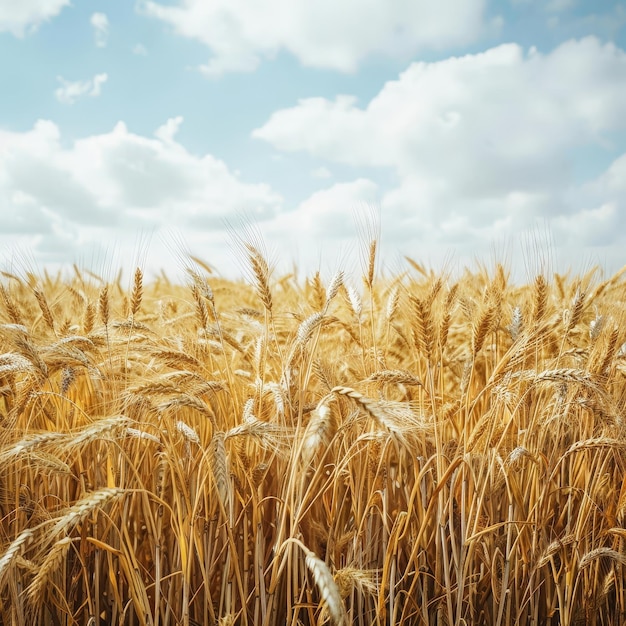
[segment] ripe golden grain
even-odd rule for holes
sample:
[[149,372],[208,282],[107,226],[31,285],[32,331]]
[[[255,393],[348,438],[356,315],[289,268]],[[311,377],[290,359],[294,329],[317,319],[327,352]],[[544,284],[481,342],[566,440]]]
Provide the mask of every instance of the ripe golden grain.
[[0,290],[0,623],[21,626],[39,623],[237,624],[470,624],[592,623],[620,626],[626,613],[625,579],[626,453],[625,271],[606,279],[543,274],[527,285],[512,285],[503,267],[464,273],[453,283],[409,259],[410,271],[392,277],[377,272],[378,245],[367,236],[362,269],[365,288],[357,291],[341,270],[327,281],[318,273],[301,282],[290,274],[273,278],[261,242],[241,247],[249,263],[250,284],[225,280],[196,259],[188,284],[177,285],[162,275],[150,283],[137,269],[126,291],[120,276],[110,282],[77,269],[73,278],[4,275]]

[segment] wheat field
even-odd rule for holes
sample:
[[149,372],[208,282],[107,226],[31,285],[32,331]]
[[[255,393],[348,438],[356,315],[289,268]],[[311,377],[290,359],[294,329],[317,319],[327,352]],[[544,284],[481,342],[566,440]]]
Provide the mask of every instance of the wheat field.
[[403,273],[387,278],[376,271],[376,241],[372,241],[362,278],[274,276],[257,246],[246,245],[251,279],[231,282],[212,274],[207,266],[193,264],[187,283],[173,284],[163,275],[148,283],[138,268],[129,287],[77,269],[72,277],[3,274],[0,292],[0,625],[220,625],[571,624],[620,625],[626,621],[626,328],[624,322],[626,283],[621,276],[540,274],[520,286],[503,269],[467,271],[456,279],[429,271],[410,258]]

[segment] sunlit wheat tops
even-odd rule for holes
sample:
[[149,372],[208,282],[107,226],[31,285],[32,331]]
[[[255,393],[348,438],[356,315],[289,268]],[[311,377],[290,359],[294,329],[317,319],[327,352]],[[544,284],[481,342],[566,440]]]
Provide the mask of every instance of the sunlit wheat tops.
[[134,317],[140,309],[142,301],[143,295],[143,274],[141,269],[137,268],[134,275],[134,281],[131,298],[130,309],[131,315]]
[[598,269],[583,276],[541,273],[526,284],[514,284],[503,267],[440,275],[408,257],[406,271],[388,276],[375,233],[364,232],[360,271],[277,275],[258,236],[238,243],[248,281],[227,281],[202,260],[192,257],[186,284],[175,284],[163,274],[151,281],[134,267],[108,280],[77,268],[71,277],[3,274],[0,283],[0,624],[53,626],[81,624],[299,626],[337,625],[382,626],[438,624],[620,626],[626,622],[626,270],[605,278]]
[[99,295],[98,302],[98,308],[99,312],[100,320],[105,327],[109,321],[110,311],[109,292],[108,285],[105,285],[101,290]]

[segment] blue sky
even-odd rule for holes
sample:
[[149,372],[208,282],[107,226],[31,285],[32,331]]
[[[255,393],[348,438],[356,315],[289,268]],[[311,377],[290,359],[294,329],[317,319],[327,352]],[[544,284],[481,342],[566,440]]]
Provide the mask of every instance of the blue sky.
[[89,268],[128,266],[140,261],[149,269],[177,270],[175,249],[182,244],[229,276],[240,271],[228,226],[252,220],[282,268],[295,261],[305,273],[358,263],[359,225],[373,211],[379,213],[384,267],[397,272],[404,254],[436,267],[502,257],[513,266],[536,269],[533,240],[549,238],[552,270],[580,270],[599,262],[611,272],[625,263],[626,217],[626,3],[576,0],[440,0],[342,0],[269,0],[265,2],[221,0],[22,0],[0,0],[0,243],[6,251],[5,265],[26,259],[40,267],[56,268],[76,262]]

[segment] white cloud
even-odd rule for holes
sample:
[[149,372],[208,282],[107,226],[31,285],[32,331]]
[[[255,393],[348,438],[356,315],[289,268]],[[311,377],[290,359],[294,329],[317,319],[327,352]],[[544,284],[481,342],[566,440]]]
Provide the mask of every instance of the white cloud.
[[268,226],[268,231],[276,233],[287,233],[296,240],[304,238],[328,239],[349,237],[354,234],[353,221],[344,219],[345,215],[350,215],[357,207],[375,204],[379,199],[378,185],[369,180],[361,178],[354,181],[345,183],[338,183],[328,188],[317,191],[299,205],[294,211],[282,213],[275,218]]
[[280,212],[276,216],[262,224],[261,230],[267,241],[271,243],[271,248],[280,250],[276,257],[279,271],[293,271],[292,263],[306,273],[319,269],[332,273],[339,268],[349,270],[353,268],[358,255],[355,243],[359,215],[379,205],[380,193],[377,184],[365,178],[360,178],[353,181],[337,183],[313,193],[293,210]]
[[[271,245],[280,242],[280,258],[298,255],[307,270],[323,261],[331,266],[345,254],[354,238],[354,213],[372,206],[381,208],[383,241],[389,253],[440,263],[453,248],[462,262],[483,255],[493,241],[516,240],[527,230],[548,224],[567,261],[601,251],[612,264],[623,263],[626,236],[626,154],[619,156],[596,179],[583,183],[573,174],[577,151],[592,147],[595,155],[605,146],[613,148],[626,127],[626,55],[618,47],[589,38],[565,43],[547,55],[511,44],[435,63],[413,63],[395,80],[387,82],[370,102],[360,102],[351,95],[306,99],[287,109],[277,111],[254,134],[280,151],[279,158],[299,150],[321,160],[341,182],[321,180],[319,189],[295,207],[289,207],[269,185],[244,182],[241,174],[210,154],[191,154],[179,140],[182,117],[168,119],[148,137],[134,133],[120,121],[111,131],[68,142],[53,122],[40,121],[27,133],[0,131],[0,207],[0,247],[17,240],[30,242],[40,259],[71,261],[74,255],[103,254],[111,240],[131,250],[139,232],[164,233],[176,228],[193,251],[218,266],[228,268],[230,255],[224,245],[224,220],[243,213],[259,219]],[[72,100],[93,92],[93,84],[66,96]],[[330,172],[322,166],[310,173],[321,178]],[[350,166],[356,169],[352,178],[345,178]],[[155,265],[168,264],[160,254]]]
[[109,31],[109,21],[107,15],[100,12],[96,12],[91,15],[90,22],[94,30],[95,43],[97,47],[106,47],[108,41]]
[[611,44],[601,45],[595,38],[566,42],[546,57],[532,49],[526,56],[518,45],[502,45],[482,53],[431,63],[413,63],[397,80],[388,82],[366,107],[360,108],[353,96],[339,96],[334,100],[315,98],[301,100],[296,107],[276,111],[264,126],[254,131],[253,136],[264,139],[282,151],[305,151],[315,156],[356,166],[381,166],[395,168],[402,177],[418,173],[437,179],[443,177],[463,186],[463,192],[478,193],[483,189],[552,185],[561,183],[567,165],[566,150],[585,143],[606,140],[614,129],[626,127],[626,54]]
[[606,189],[610,193],[618,194],[622,201],[626,204],[626,155],[623,155],[614,161],[604,174],[599,178],[596,184],[597,188],[601,191]]
[[[208,154],[197,156],[189,153],[175,138],[183,118],[173,118],[156,130],[152,138],[134,134],[120,121],[111,132],[80,138],[68,146],[64,145],[59,128],[51,121],[38,121],[30,131],[24,133],[0,131],[0,205],[4,207],[0,220],[0,241],[3,245],[20,237],[29,237],[29,247],[34,246],[38,255],[46,261],[72,262],[76,254],[87,253],[95,244],[104,246],[113,241],[132,250],[139,232],[165,233],[173,229],[185,231],[190,244],[212,244],[217,236],[223,237],[224,220],[242,212],[260,220],[270,219],[282,205],[282,198],[267,185],[243,183],[223,162]],[[217,241],[210,249],[210,256],[220,249]],[[164,263],[162,255],[156,263]]]
[[620,215],[620,209],[615,202],[607,202],[597,207],[582,210],[575,215],[575,219],[568,215],[559,216],[553,221],[552,225],[567,245],[576,247],[580,250],[591,247],[606,247],[616,243],[616,239],[623,242],[626,238],[622,233],[626,223],[623,213],[623,203]]
[[568,195],[568,206],[579,206],[582,210],[575,212],[564,212],[556,218],[554,224],[555,228],[572,247],[588,246],[593,247],[609,246],[619,240],[626,245],[626,154],[622,154],[612,162],[604,172],[594,179],[578,187],[573,188]]
[[107,82],[109,76],[105,73],[95,75],[92,79],[81,81],[68,81],[59,76],[57,80],[63,85],[55,90],[55,96],[58,101],[64,104],[74,104],[78,98],[85,96],[92,97],[98,97],[101,93],[101,88],[103,84]]
[[41,23],[58,15],[65,6],[69,6],[71,0],[0,0],[0,32],[10,32],[17,37],[23,37],[27,32],[31,32],[37,29]]
[[132,50],[133,54],[140,56],[147,56],[148,52],[146,48],[143,44],[138,43],[133,46]]
[[176,116],[178,117],[168,119],[165,124],[156,129],[155,136],[165,144],[175,144],[175,138],[183,122],[183,116]]
[[374,53],[406,58],[421,49],[443,49],[472,42],[483,32],[485,0],[441,0],[435,3],[428,0],[345,0],[341,2],[326,0],[311,2],[304,0],[271,0],[261,3],[250,0],[235,3],[229,0],[206,2],[202,0],[179,0],[178,4],[166,5],[150,0],[141,0],[139,7],[142,12],[172,25],[177,34],[200,41],[210,48],[213,56],[201,69],[211,76],[230,71],[250,71],[255,69],[263,58],[271,58],[282,50],[290,52],[305,66],[336,69],[345,72],[354,71],[364,58]]
[[434,63],[414,63],[395,81],[388,82],[366,107],[359,107],[354,96],[338,96],[334,101],[316,97],[302,100],[295,107],[278,111],[252,135],[267,141],[282,152],[305,151],[314,156],[359,167],[368,166],[393,168],[404,181],[421,181],[434,193],[456,194],[465,198],[492,196],[514,190],[538,191],[560,187],[568,181],[570,163],[568,153],[579,145],[610,141],[612,131],[626,128],[626,54],[611,44],[603,45],[593,38],[565,43],[545,57],[532,49],[526,56],[518,45],[508,44],[481,53]]
[[[285,152],[303,151],[315,157],[359,168],[386,168],[396,177],[397,185],[379,191],[384,233],[394,244],[437,254],[451,246],[468,256],[497,239],[515,238],[526,229],[550,222],[564,244],[578,240],[594,247],[599,242],[613,243],[616,259],[620,233],[626,231],[626,157],[616,160],[603,176],[586,186],[574,179],[575,152],[592,146],[610,146],[614,136],[626,128],[626,54],[611,44],[602,45],[596,38],[590,38],[567,42],[545,55],[509,43],[484,52],[434,63],[413,63],[394,81],[387,82],[370,102],[360,105],[355,98],[344,94],[333,99],[307,98],[290,108],[277,111],[252,135]],[[351,202],[346,198],[336,206],[336,222],[341,223],[352,210]]]

